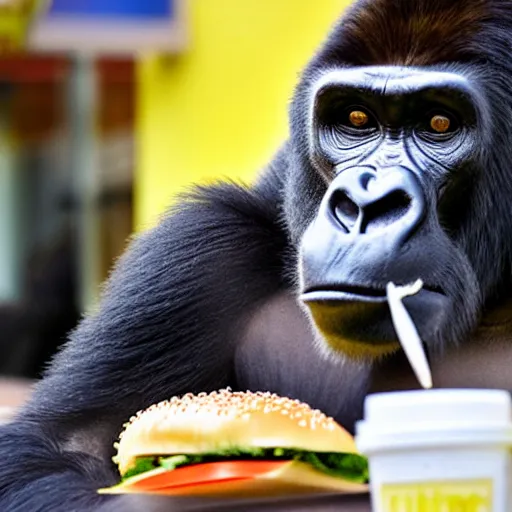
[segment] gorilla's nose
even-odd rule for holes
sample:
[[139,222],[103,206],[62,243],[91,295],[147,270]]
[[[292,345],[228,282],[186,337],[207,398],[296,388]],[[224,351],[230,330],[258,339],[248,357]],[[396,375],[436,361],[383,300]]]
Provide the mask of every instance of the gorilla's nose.
[[411,171],[401,167],[388,168],[382,171],[364,167],[354,167],[346,170],[336,177],[330,187],[327,200],[332,220],[338,227],[353,235],[366,234],[383,234],[389,231],[402,231],[405,236],[417,226],[423,216],[425,208],[425,202],[421,187],[416,178]]

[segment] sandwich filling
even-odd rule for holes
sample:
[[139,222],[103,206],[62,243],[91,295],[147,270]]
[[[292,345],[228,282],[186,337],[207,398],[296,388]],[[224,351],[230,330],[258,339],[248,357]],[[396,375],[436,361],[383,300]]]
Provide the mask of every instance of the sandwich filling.
[[322,473],[356,483],[367,483],[369,476],[367,459],[361,455],[353,453],[315,452],[294,449],[280,448],[245,448],[219,451],[214,453],[196,454],[183,454],[139,457],[135,459],[135,465],[124,474],[122,480],[124,482],[129,479],[157,469],[163,469],[171,471],[188,466],[227,461],[238,462],[251,461],[298,461],[309,465]]

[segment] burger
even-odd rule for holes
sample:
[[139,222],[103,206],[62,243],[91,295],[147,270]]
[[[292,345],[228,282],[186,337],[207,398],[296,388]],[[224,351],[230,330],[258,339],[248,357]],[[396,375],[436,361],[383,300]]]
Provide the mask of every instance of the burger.
[[368,466],[366,458],[357,453],[353,437],[333,419],[299,401],[269,393],[257,392],[236,392],[226,389],[209,393],[189,394],[156,404],[138,413],[126,424],[115,446],[117,451],[113,459],[118,467],[121,478],[120,483],[108,489],[100,489],[100,493],[143,493],[177,495],[190,495],[211,494],[217,495],[278,494],[289,492],[328,491],[352,493],[367,492]]

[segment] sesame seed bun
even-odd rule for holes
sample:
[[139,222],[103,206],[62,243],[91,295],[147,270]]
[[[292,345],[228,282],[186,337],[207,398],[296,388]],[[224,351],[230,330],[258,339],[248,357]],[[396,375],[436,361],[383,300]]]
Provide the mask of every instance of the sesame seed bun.
[[189,394],[156,404],[132,417],[121,434],[114,459],[122,476],[133,466],[137,457],[160,455],[214,453],[218,451],[236,448],[292,448],[306,451],[323,452],[357,453],[353,437],[331,418],[301,402],[269,393],[255,392],[232,392],[228,389],[210,393],[201,393],[197,395]]

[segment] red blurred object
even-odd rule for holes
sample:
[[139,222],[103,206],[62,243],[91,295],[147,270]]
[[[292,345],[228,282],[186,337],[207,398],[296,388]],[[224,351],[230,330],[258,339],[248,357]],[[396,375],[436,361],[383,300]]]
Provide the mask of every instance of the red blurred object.
[[[35,82],[47,82],[62,81],[66,78],[71,66],[71,60],[65,56],[46,56],[25,55],[21,56],[11,56],[0,59],[0,81],[5,81],[18,83]],[[129,82],[133,81],[134,69],[135,65],[133,59],[110,59],[105,58],[98,59],[96,64],[100,80],[109,83]]]
[[[0,82],[12,87],[10,105],[12,129],[14,135],[25,141],[39,141],[64,122],[64,89],[73,65],[71,58],[63,55],[49,56],[20,55],[0,58]],[[135,64],[132,58],[102,58],[96,60],[99,101],[101,106],[98,111],[98,127],[101,133],[107,133],[122,127],[131,127],[134,122],[134,86]]]
[[36,56],[27,56],[17,56],[7,57],[0,59],[0,81],[20,83],[51,82],[62,81],[65,77],[69,69],[70,63],[69,59],[65,57],[54,56],[46,56],[42,57]]

